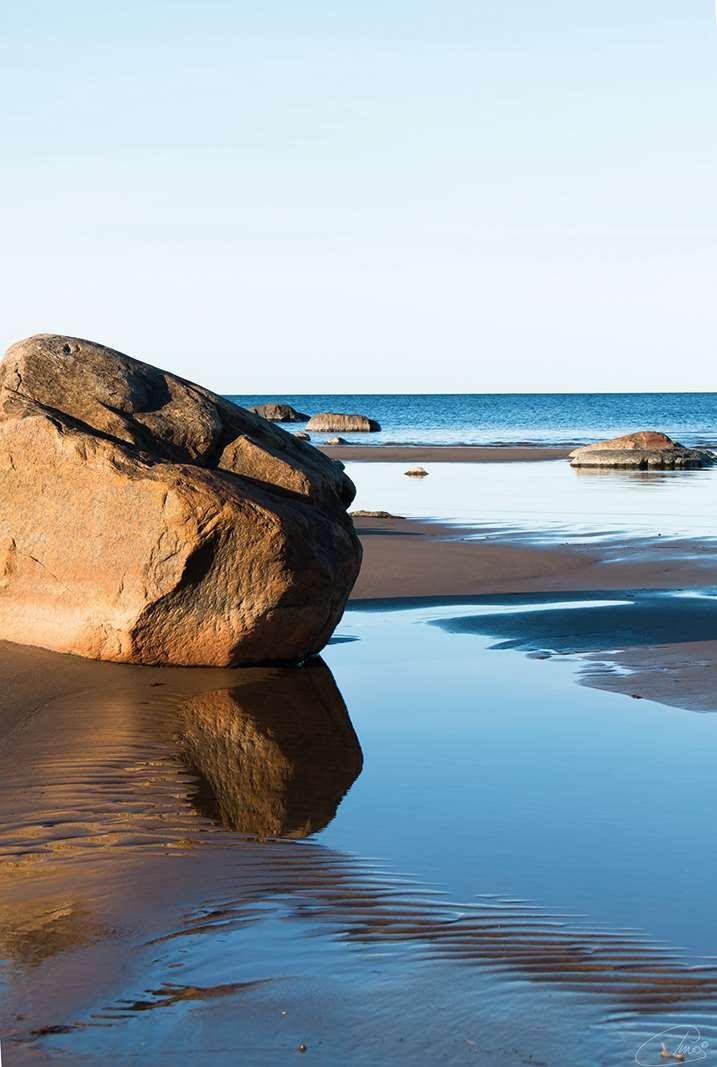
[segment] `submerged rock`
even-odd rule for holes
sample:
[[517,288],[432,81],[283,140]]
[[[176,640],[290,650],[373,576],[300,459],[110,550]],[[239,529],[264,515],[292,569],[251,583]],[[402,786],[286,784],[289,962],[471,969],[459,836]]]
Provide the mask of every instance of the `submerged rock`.
[[307,429],[311,431],[326,432],[377,432],[381,429],[380,424],[364,415],[357,414],[323,413],[314,416],[308,421]]
[[178,740],[185,759],[209,788],[200,793],[201,806],[229,828],[263,839],[282,836],[301,838],[323,829],[333,818],[341,800],[361,771],[364,758],[345,705],[331,673],[322,660],[315,659],[301,669],[271,669],[242,671],[239,686],[193,697],[183,705]]
[[276,422],[306,422],[310,416],[299,412],[289,405],[278,403],[267,403],[269,404],[258,405],[250,407],[247,410],[269,421]]
[[257,416],[196,385],[93,342],[54,335],[39,335],[10,347],[0,369],[0,638],[94,658],[131,662],[221,666],[271,662],[298,662],[321,649],[332,633],[360,568],[361,548],[346,510],[356,492],[342,465]]
[[571,467],[605,467],[647,469],[699,468],[710,465],[716,458],[712,452],[706,449],[687,448],[663,434],[655,431],[642,431],[574,449],[570,454]]

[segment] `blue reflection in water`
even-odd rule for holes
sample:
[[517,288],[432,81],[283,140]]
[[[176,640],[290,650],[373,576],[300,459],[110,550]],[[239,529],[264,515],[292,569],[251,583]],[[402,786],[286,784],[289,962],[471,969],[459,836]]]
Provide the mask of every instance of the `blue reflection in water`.
[[[123,1062],[128,1050],[141,1049],[142,1062],[285,1063],[300,1041],[308,1043],[313,1063],[459,1063],[476,1050],[498,1063],[624,1064],[666,1027],[696,1023],[711,1049],[717,1049],[717,982],[711,969],[689,966],[716,952],[713,912],[717,858],[712,847],[717,716],[689,713],[574,685],[575,663],[562,657],[544,662],[492,647],[499,623],[516,636],[542,625],[554,637],[554,616],[580,628],[611,612],[616,625],[641,607],[635,594],[563,597],[553,604],[543,595],[347,612],[337,640],[325,652],[352,717],[366,760],[331,824],[309,841],[255,842],[216,831],[175,863],[202,865],[199,894],[187,880],[189,897],[180,916],[163,915],[162,936],[135,937],[130,977],[123,977],[111,998],[104,988],[77,1030],[48,1037],[53,1048],[80,1062]],[[204,695],[204,720],[227,728],[211,734],[211,767],[237,774],[246,747],[256,761],[265,758],[266,746],[245,743],[252,735],[238,731],[235,720],[248,710],[227,705],[219,716],[226,690]],[[336,760],[330,748],[293,747],[295,774],[286,762],[270,793],[281,795],[284,770],[305,789],[299,753],[311,763]],[[264,734],[280,739],[285,694],[270,686]],[[717,611],[715,597],[658,597],[653,611],[678,611],[678,603]],[[168,867],[181,886],[183,866]]]
[[[717,799],[717,717],[687,712],[574,685],[575,664],[563,659],[540,661],[490,648],[495,638],[475,633],[476,604],[379,612],[349,610],[340,631],[361,641],[327,648],[326,657],[341,689],[364,750],[365,768],[320,841],[334,848],[374,856],[444,887],[457,899],[468,900],[485,891],[532,900],[537,905],[585,914],[591,921],[642,930],[652,939],[663,939],[697,957],[717,952],[713,915],[714,886],[717,882],[717,852],[712,848],[714,812]],[[562,613],[575,619],[589,611],[635,612],[634,604],[609,609],[587,601]],[[487,631],[508,620],[516,632],[521,619],[504,611],[492,615],[481,606]],[[677,602],[662,597],[668,613]]]

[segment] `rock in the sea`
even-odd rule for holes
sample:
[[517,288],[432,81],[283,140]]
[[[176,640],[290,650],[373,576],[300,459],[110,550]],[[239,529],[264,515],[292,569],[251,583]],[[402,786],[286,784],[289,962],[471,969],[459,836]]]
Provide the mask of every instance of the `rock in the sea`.
[[98,344],[69,337],[41,334],[10,347],[0,369],[0,638],[94,658],[150,664],[235,665],[300,661],[323,648],[340,617],[360,566],[361,548],[346,510],[356,493],[341,464],[275,426],[199,386]]
[[269,404],[258,405],[250,407],[247,410],[271,422],[306,422],[310,416],[297,411],[289,405],[278,403],[267,403]]
[[570,454],[571,467],[658,469],[696,468],[710,465],[716,458],[710,450],[686,448],[666,435],[655,431],[642,431],[574,449]]
[[326,440],[325,444],[331,446],[339,446],[346,445],[347,441],[343,438],[339,436],[335,436]]
[[363,415],[357,414],[323,413],[314,416],[308,421],[307,429],[319,432],[378,432],[381,428],[379,423]]
[[419,466],[408,469],[404,473],[406,476],[411,477],[422,478],[428,476],[428,472],[422,467]]
[[229,828],[263,839],[281,837],[301,838],[321,830],[333,819],[339,803],[362,770],[363,756],[343,699],[327,666],[317,658],[301,669],[275,668],[242,671],[236,687],[202,694],[187,701],[181,709],[178,742],[185,759],[208,785],[210,794],[202,806]]
[[310,434],[304,431],[293,431],[293,436],[301,440],[308,441],[312,440]]
[[395,515],[386,511],[379,510],[375,511],[367,510],[357,510],[350,513],[353,518],[370,518],[393,519],[400,519],[404,517]]

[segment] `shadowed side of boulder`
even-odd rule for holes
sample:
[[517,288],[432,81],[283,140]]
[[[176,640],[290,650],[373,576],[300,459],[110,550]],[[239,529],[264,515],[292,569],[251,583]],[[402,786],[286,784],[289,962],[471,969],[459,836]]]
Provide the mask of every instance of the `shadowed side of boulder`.
[[146,663],[220,666],[300,661],[322,649],[339,619],[360,566],[361,550],[346,508],[356,493],[340,464],[270,423],[191,383],[92,342],[42,334],[9,348],[0,370],[0,638],[96,658]]

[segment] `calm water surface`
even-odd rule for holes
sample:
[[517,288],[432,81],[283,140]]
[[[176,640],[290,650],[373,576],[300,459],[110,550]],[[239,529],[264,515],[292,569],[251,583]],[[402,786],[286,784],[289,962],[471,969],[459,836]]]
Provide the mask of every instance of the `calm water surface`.
[[606,472],[576,471],[563,461],[502,463],[425,463],[430,476],[420,479],[405,477],[406,464],[349,462],[345,465],[358,490],[355,509],[381,510],[411,518],[428,519],[524,535],[540,541],[575,541],[615,537],[714,538],[717,509],[717,468],[682,472]]
[[[498,601],[390,610],[350,610],[325,656],[337,685],[322,671],[306,683],[322,693],[307,734],[287,697],[285,675],[263,679],[254,671],[249,697],[222,689],[193,700],[183,722],[181,751],[205,780],[201,811],[207,812],[207,787],[219,804],[223,833],[208,829],[211,847],[227,853],[222,867],[207,863],[204,884],[186,902],[180,924],[137,939],[134,963],[115,994],[89,1006],[80,1030],[47,1039],[59,1062],[93,1063],[93,1055],[143,1055],[175,1064],[193,1048],[211,1063],[283,1063],[303,1041],[316,1063],[464,1063],[481,1053],[500,1063],[618,1064],[634,1062],[639,1045],[666,1027],[695,1026],[717,1056],[717,932],[713,919],[717,854],[710,844],[717,791],[717,719],[575,685],[581,662],[565,656],[541,662],[494,646],[507,616],[518,633],[540,607],[547,616],[551,605]],[[630,610],[629,599],[570,598],[556,610],[577,613]],[[266,836],[268,815],[301,841],[242,841],[235,829]],[[195,859],[175,860],[175,878]]]

